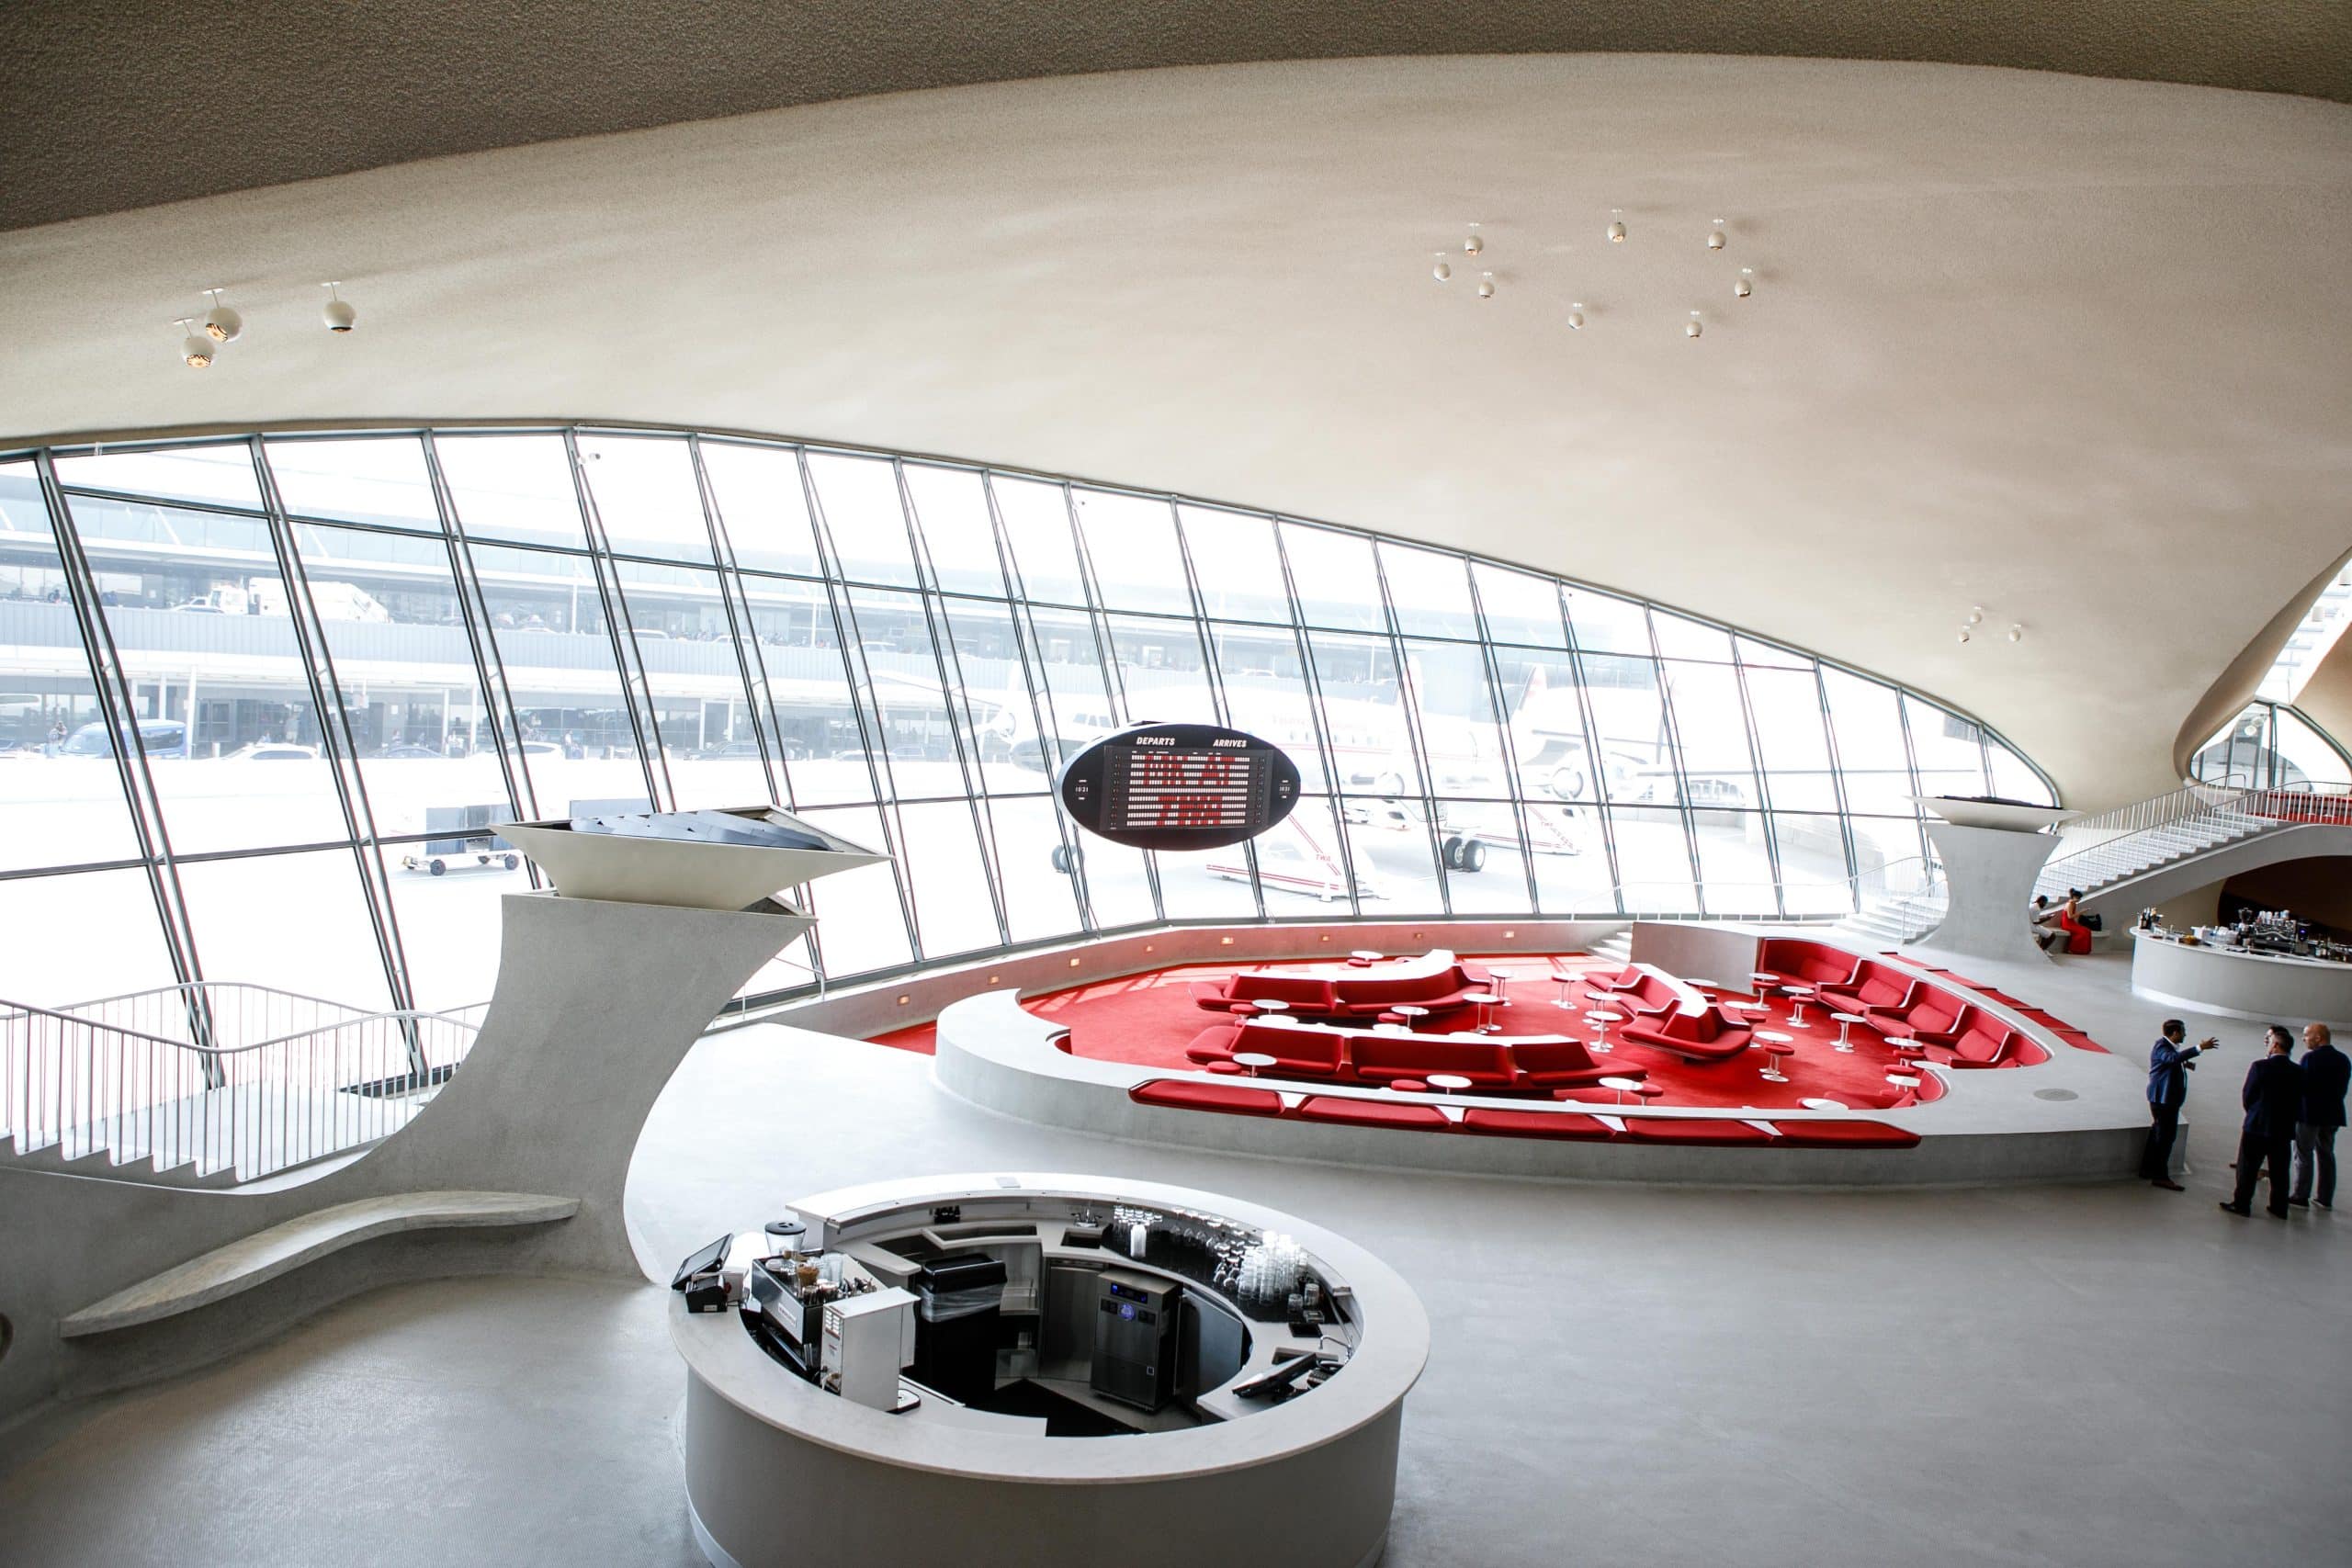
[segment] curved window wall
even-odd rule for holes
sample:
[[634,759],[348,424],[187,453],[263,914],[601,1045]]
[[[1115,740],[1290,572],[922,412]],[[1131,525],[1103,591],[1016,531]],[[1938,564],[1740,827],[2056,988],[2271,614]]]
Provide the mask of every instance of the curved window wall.
[[2194,755],[2189,771],[2192,782],[2236,788],[2301,789],[2339,792],[2352,787],[2352,761],[2335,739],[2291,705],[2256,699]]
[[[1489,560],[1319,524],[1035,476],[778,442],[589,427],[303,434],[0,457],[0,997],[55,1003],[197,977],[263,982],[356,1003],[442,1008],[484,998],[496,964],[498,897],[531,877],[504,864],[499,821],[606,809],[779,802],[896,860],[813,888],[821,931],[753,982],[761,993],[1012,945],[1160,922],[1471,914],[1826,916],[1918,881],[1925,853],[1913,793],[2055,798],[2035,767],[1973,720],[1886,682],[1677,612]],[[1052,770],[1071,750],[1129,721],[1221,720],[1278,742],[1300,763],[1306,795],[1291,820],[1250,846],[1195,856],[1151,855],[1078,838],[1051,795]]]

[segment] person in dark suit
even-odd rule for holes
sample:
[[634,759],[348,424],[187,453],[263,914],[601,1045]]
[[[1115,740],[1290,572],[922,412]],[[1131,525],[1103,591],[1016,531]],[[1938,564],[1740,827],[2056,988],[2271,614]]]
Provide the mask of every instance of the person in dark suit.
[[2170,1175],[2170,1163],[2188,1087],[2188,1075],[2202,1054],[2218,1048],[2219,1041],[2210,1036],[2192,1048],[2181,1049],[2186,1033],[2185,1022],[2177,1018],[2165,1021],[2161,1036],[2151,1051],[2147,1095],[2153,1124],[2144,1146],[2139,1175],[2160,1189],[2174,1191],[2185,1190]]
[[[2333,1045],[2330,1028],[2315,1021],[2304,1028],[2303,1102],[2294,1139],[2292,1206],[2304,1206],[2315,1201],[2321,1209],[2333,1209],[2336,1169],[2333,1145],[2336,1130],[2346,1125],[2347,1080],[2352,1080],[2352,1060]],[[2317,1173],[2316,1197],[2312,1186],[2314,1166]]]
[[2291,1059],[2292,1038],[2283,1025],[2271,1025],[2267,1031],[2268,1053],[2251,1066],[2241,1094],[2245,1113],[2237,1160],[2233,1199],[2221,1202],[2221,1209],[2241,1217],[2250,1216],[2252,1192],[2267,1167],[2271,1182],[2267,1211],[2273,1217],[2289,1218],[2288,1183],[2292,1138],[2302,1107],[2303,1072]]

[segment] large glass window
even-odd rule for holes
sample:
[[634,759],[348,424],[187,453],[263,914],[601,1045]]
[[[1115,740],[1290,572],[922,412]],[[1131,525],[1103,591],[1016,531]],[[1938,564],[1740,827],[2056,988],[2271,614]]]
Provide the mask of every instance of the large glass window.
[[[1995,734],[1919,694],[1673,610],[1446,548],[1202,502],[752,437],[544,429],[277,434],[244,439],[51,452],[66,505],[55,517],[30,455],[0,460],[0,917],[28,934],[0,964],[0,993],[71,999],[175,979],[261,980],[363,1005],[464,1006],[490,994],[501,894],[532,884],[497,834],[526,806],[545,815],[781,800],[896,861],[813,886],[820,929],[746,987],[753,995],[879,969],[1159,920],[1613,913],[1838,916],[1875,893],[1915,891],[1928,873],[1915,792],[2052,799],[2047,781]],[[1136,721],[1222,719],[1279,744],[1300,767],[1304,794],[1291,818],[1248,847],[1151,856],[1078,834],[1051,794],[1057,769],[1080,748]],[[2344,784],[2344,755],[2294,714],[2257,704],[2199,756],[2199,776],[2266,785]],[[162,937],[165,914],[195,938],[176,957]],[[164,829],[152,843],[134,831],[134,798]],[[381,931],[361,870],[390,896]],[[356,775],[326,761],[348,737]]]

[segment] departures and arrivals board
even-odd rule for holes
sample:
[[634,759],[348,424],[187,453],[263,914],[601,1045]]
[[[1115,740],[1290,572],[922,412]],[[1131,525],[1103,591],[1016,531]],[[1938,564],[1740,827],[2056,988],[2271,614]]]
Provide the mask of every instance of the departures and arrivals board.
[[1278,748],[1244,732],[1197,724],[1148,724],[1098,740],[1065,764],[1058,785],[1063,804],[1081,828],[1114,842],[1159,851],[1204,850],[1227,846],[1254,837],[1283,819],[1296,804],[1300,784],[1299,770]]

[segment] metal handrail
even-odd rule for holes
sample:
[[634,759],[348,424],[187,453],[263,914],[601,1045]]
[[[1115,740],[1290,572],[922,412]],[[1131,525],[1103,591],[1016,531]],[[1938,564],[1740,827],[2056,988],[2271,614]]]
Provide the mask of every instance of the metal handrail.
[[[470,1052],[485,1004],[428,1012],[414,1009],[368,1013],[324,999],[243,983],[191,983],[58,1008],[0,1002],[0,1132],[22,1155],[55,1145],[68,1162],[107,1153],[116,1168],[141,1159],[160,1172],[192,1164],[200,1176],[230,1168],[245,1180],[365,1145],[397,1131]],[[274,1031],[266,1038],[231,1045],[174,1038],[139,1025],[189,1000],[192,992],[234,1016],[249,1010]],[[288,1029],[277,1021],[300,1012],[334,1015]]]
[[2264,819],[2279,826],[2335,819],[2352,802],[2352,789],[2304,781],[2285,785],[2242,788],[2190,784],[2177,790],[2065,823],[2059,831],[2064,839],[2096,834],[2094,840],[2050,858],[2037,881],[2045,886],[2064,885],[2072,880],[2064,868],[2108,852],[2138,835],[2165,828],[2235,817]]

